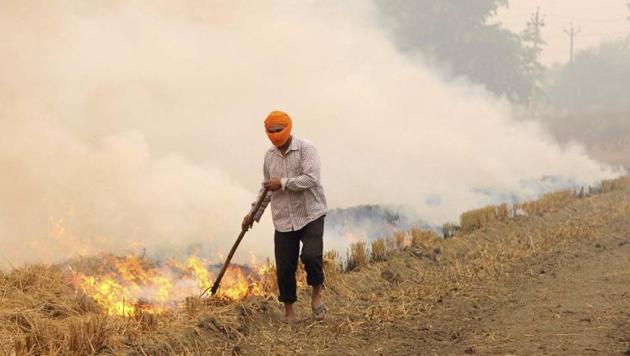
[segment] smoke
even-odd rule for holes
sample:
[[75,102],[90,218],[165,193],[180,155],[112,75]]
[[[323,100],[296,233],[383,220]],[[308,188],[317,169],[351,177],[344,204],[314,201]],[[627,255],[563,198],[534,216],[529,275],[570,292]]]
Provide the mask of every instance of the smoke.
[[[294,119],[294,134],[316,143],[323,163],[323,181],[330,207],[346,207],[366,203],[408,206],[426,221],[436,223],[455,218],[462,210],[508,198],[530,198],[551,187],[534,184],[546,176],[556,177],[560,184],[587,184],[619,173],[588,158],[579,147],[560,148],[536,123],[512,121],[509,104],[464,81],[445,83],[438,74],[399,53],[378,26],[372,4],[366,1],[326,2],[262,1],[115,1],[89,2],[74,0],[33,5],[28,2],[13,0],[0,2],[0,92],[0,250],[13,263],[57,260],[75,255],[143,248],[173,252],[176,248],[202,242],[205,254],[215,255],[228,251],[261,181],[263,153],[269,145],[261,125],[269,110],[286,110]],[[263,256],[271,256],[271,223],[268,211],[260,226],[248,235],[241,249]],[[236,259],[249,259],[244,252]]]

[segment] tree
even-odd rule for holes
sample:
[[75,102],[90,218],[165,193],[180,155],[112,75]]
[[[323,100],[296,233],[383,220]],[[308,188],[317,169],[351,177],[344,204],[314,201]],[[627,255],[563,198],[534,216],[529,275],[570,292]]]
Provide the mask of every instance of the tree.
[[512,101],[528,105],[533,80],[528,77],[531,71],[528,55],[524,55],[521,39],[518,35],[502,28],[500,24],[489,24],[488,21],[500,7],[507,6],[507,0],[377,0],[382,20],[401,50],[410,53],[420,52],[426,57],[438,63],[446,63],[455,76],[464,75],[474,82],[482,84],[494,93],[505,96]]
[[570,113],[582,112],[621,113],[630,111],[630,38],[603,43],[597,47],[576,52],[574,64],[567,64],[552,71],[551,76],[551,84],[548,90],[548,97],[553,108]]

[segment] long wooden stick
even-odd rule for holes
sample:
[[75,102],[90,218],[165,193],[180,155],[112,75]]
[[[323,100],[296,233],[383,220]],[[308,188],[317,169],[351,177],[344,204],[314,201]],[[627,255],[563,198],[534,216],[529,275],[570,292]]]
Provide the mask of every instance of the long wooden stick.
[[[247,230],[246,229],[242,229],[231,249],[223,266],[220,272],[211,288],[211,294],[214,295],[217,291],[219,287],[221,281],[230,263],[232,258],[236,251]],[[251,225],[267,194],[269,190],[265,188],[262,195],[258,199],[258,200],[253,208],[250,212],[249,217],[249,221],[247,222],[247,226]],[[201,293],[200,297],[207,293],[210,288],[208,288]]]

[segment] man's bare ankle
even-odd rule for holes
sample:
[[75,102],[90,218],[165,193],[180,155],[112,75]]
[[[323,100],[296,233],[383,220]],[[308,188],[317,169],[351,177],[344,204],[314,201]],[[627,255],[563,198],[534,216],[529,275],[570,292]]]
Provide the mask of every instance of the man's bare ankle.
[[315,296],[321,294],[322,286],[323,285],[315,285],[313,286],[312,287],[312,296]]
[[312,289],[311,304],[313,308],[314,308],[321,304],[322,296],[321,289],[322,291],[322,285],[317,285],[319,286],[313,286]]

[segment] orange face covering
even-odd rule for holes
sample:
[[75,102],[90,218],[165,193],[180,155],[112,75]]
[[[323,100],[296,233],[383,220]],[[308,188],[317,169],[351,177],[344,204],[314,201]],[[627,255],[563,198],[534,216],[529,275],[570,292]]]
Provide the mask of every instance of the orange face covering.
[[[290,117],[285,113],[281,111],[274,111],[269,114],[264,123],[265,125],[265,130],[270,140],[274,146],[279,147],[283,146],[288,140],[291,134],[292,125],[292,121]],[[275,132],[273,133],[268,130],[273,127],[278,127],[278,126],[282,127],[282,131]]]

